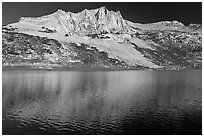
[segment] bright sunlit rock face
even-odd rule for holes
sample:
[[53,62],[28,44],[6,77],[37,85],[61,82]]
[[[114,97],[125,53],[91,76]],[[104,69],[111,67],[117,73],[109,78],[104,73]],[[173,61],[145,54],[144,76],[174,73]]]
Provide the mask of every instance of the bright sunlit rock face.
[[[201,33],[202,26],[199,24],[190,24],[188,27],[177,21],[164,21],[148,24],[133,23],[124,19],[119,11],[116,12],[108,10],[105,6],[100,8],[91,10],[85,9],[78,13],[67,12],[60,9],[52,14],[39,17],[23,17],[17,22],[3,27],[3,64],[6,66],[32,66],[39,66],[43,67],[48,66],[51,68],[54,66],[60,67],[67,66],[76,66],[76,64],[82,66],[86,65],[95,67],[116,68],[138,68],[173,69],[196,69],[201,68],[202,57],[201,56],[202,46],[201,48],[202,32]],[[35,46],[31,50],[29,44]],[[53,46],[58,42],[58,46]],[[24,45],[24,49],[21,47]]]
[[118,31],[124,31],[126,27],[127,29],[127,24],[123,18],[122,17],[119,11],[118,12],[110,11],[104,7],[100,7],[102,8],[92,10],[88,10],[86,9],[81,12],[77,13],[66,12],[61,10],[59,10],[52,14],[43,16],[42,17],[32,18],[26,17],[22,17],[17,24],[12,24],[15,26],[21,25],[25,24],[24,28],[26,25],[30,26],[34,26],[40,29],[43,29],[40,27],[50,28],[48,29],[55,30],[61,33],[72,33],[70,34],[77,33],[82,34],[86,33],[90,33],[93,31],[105,31],[109,32],[114,30],[115,29]]

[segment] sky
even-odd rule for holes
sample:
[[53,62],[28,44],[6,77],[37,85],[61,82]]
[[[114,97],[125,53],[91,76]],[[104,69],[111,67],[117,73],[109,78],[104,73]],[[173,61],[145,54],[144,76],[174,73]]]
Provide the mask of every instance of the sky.
[[191,23],[197,23],[202,24],[202,2],[179,2],[181,3],[175,2],[162,2],[164,3],[158,2],[143,2],[145,3],[139,2],[105,2],[107,3],[99,2],[83,2],[85,3],[79,2],[66,2],[68,3],[62,2],[7,2],[2,2],[2,23],[5,24],[13,23],[18,21],[20,17],[36,17],[53,13],[58,10],[56,9],[61,9],[65,11],[69,11],[74,13],[79,12],[85,9],[93,9],[98,8],[102,6],[106,6],[107,10],[120,11],[124,19],[131,21],[135,23],[152,23],[162,21],[169,21],[176,20],[181,22],[185,25],[189,25]]

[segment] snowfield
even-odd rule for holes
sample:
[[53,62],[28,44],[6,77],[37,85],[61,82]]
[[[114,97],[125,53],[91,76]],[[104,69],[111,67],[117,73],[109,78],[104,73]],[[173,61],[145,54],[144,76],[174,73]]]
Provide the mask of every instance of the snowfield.
[[[9,24],[3,28],[3,33],[5,33],[7,37],[3,42],[5,46],[5,56],[8,59],[3,59],[7,65],[6,60],[11,58],[15,55],[16,58],[20,58],[23,60],[24,55],[19,55],[25,51],[12,51],[17,49],[20,47],[14,49],[8,46],[17,43],[19,42],[16,38],[15,41],[10,41],[9,35],[19,35],[27,34],[33,36],[37,36],[51,40],[53,39],[59,42],[64,49],[60,48],[56,49],[48,44],[48,52],[39,55],[39,58],[45,59],[49,62],[56,63],[61,59],[61,55],[65,61],[69,63],[82,63],[83,65],[87,63],[87,61],[83,62],[83,58],[79,58],[79,55],[90,56],[88,55],[95,56],[103,62],[102,59],[108,59],[104,62],[117,62],[124,63],[129,66],[141,66],[147,68],[153,68],[157,69],[162,68],[178,69],[185,68],[200,68],[202,59],[201,54],[202,49],[201,44],[202,33],[200,30],[203,26],[195,24],[191,24],[187,27],[180,22],[176,21],[164,21],[148,24],[133,23],[124,19],[119,11],[118,12],[110,11],[104,7],[91,10],[84,9],[82,12],[76,13],[67,12],[60,10],[52,14],[34,18],[28,17],[21,18],[18,23]],[[25,59],[31,59],[32,55],[25,55]],[[95,65],[100,65],[102,64],[95,61]],[[71,46],[74,42],[76,47]],[[82,47],[84,43],[87,47]],[[26,54],[31,54],[30,52],[26,52]],[[38,53],[32,53],[33,55]],[[73,58],[78,56],[78,58]]]

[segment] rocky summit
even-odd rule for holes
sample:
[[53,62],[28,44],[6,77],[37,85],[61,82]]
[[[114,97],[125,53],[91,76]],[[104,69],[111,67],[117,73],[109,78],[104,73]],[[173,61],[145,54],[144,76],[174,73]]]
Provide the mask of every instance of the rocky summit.
[[52,14],[39,17],[21,17],[17,23],[4,25],[2,29],[2,59],[3,67],[20,67],[42,69],[76,69],[80,68],[97,69],[161,69],[170,70],[193,69],[201,69],[202,65],[202,24],[190,24],[186,26],[180,22],[176,21],[164,21],[147,24],[134,23],[124,19],[120,11],[111,11],[104,7],[90,10],[86,9],[78,13],[66,12],[62,10],[58,10]]

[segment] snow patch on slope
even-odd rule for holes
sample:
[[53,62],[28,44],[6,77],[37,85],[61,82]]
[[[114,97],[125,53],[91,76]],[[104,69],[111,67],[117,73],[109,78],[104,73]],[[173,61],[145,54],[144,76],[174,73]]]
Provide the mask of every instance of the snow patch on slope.
[[[93,39],[87,39],[77,35],[73,35],[69,37],[64,36],[63,34],[57,33],[47,33],[39,32],[35,30],[32,29],[30,30],[22,28],[19,27],[19,32],[31,35],[43,37],[47,37],[53,39],[55,39],[64,44],[73,42],[74,43],[83,43],[93,47],[96,47],[99,51],[103,51],[107,52],[109,57],[112,58],[114,58],[125,62],[131,66],[139,65],[151,68],[159,68],[159,66],[153,63],[148,59],[143,56],[140,52],[136,50],[132,44],[124,43],[117,43],[117,42],[113,40],[109,40]],[[139,40],[135,40],[135,42],[140,44],[140,46],[145,47],[147,46],[148,47],[146,44]]]

